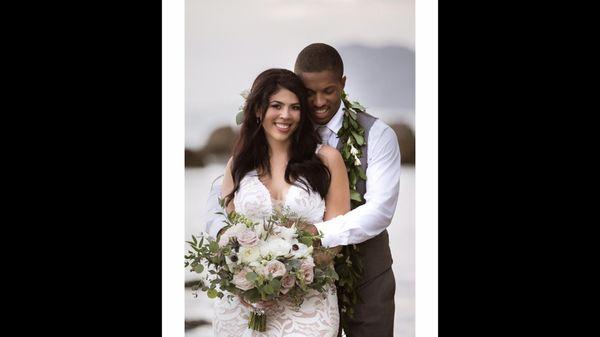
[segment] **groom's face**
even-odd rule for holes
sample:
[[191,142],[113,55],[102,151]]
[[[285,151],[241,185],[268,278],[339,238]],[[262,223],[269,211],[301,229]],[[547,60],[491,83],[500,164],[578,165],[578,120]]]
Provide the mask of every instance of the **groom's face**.
[[326,70],[319,72],[303,72],[299,74],[300,77],[308,90],[308,99],[312,109],[312,116],[315,123],[322,125],[327,124],[339,109],[341,102],[341,93],[345,85],[346,76],[337,77],[333,71]]

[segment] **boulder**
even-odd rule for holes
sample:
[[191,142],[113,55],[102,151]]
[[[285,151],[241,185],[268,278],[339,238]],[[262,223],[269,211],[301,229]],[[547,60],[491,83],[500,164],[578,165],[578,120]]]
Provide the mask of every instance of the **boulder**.
[[390,124],[390,127],[393,129],[397,136],[401,154],[401,164],[415,164],[415,136],[413,131],[410,126],[402,123],[396,124]]
[[205,161],[203,156],[202,151],[196,151],[188,149],[185,149],[185,167],[201,167],[205,166]]
[[229,157],[231,153],[237,134],[232,127],[228,126],[223,126],[225,127],[220,127],[214,130],[209,137],[207,142],[203,150],[205,154],[223,155]]
[[231,155],[234,143],[237,137],[237,132],[232,127],[224,126],[216,129],[211,133],[204,147],[199,150],[185,149],[185,167],[202,167],[211,162],[226,162]]

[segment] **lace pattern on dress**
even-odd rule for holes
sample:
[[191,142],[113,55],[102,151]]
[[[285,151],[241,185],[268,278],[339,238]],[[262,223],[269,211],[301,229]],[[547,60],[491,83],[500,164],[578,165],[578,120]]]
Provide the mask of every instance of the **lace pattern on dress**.
[[[263,333],[248,329],[249,309],[240,303],[237,297],[230,301],[227,296],[215,300],[213,327],[214,336],[223,337],[308,337],[336,337],[339,324],[339,318],[337,294],[334,287],[330,287],[327,291],[320,293],[311,290],[298,310],[288,301],[280,301],[267,311],[267,331]],[[307,191],[300,187],[295,185],[290,186],[283,199],[279,201],[273,200],[267,188],[259,179],[256,171],[251,171],[240,181],[240,187],[234,198],[235,211],[245,215],[255,221],[259,222],[270,215],[274,207],[286,206],[298,216],[312,223],[322,222],[326,203],[316,191]]]

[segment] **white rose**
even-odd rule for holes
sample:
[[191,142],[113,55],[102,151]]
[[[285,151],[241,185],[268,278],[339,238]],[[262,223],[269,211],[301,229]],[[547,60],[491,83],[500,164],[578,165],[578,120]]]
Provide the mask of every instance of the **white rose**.
[[241,246],[239,249],[238,256],[239,258],[241,263],[248,264],[259,259],[261,251],[259,247],[255,246],[253,247]]
[[228,230],[231,231],[231,236],[238,236],[242,233],[248,230],[247,226],[243,223],[237,223],[237,224],[233,226]]
[[228,232],[230,231],[228,230],[221,235],[219,241],[218,240],[218,245],[221,247],[223,247],[229,243],[229,239],[231,236],[232,235]]
[[290,243],[280,238],[270,238],[267,242],[260,247],[260,254],[264,257],[268,257],[275,258],[279,256],[284,256],[290,253],[291,247]]

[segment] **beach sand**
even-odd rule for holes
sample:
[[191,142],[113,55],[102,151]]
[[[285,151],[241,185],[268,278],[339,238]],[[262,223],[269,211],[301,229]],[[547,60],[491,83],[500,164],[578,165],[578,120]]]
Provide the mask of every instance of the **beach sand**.
[[[415,221],[415,171],[414,166],[403,166],[401,173],[400,190],[398,204],[392,222],[388,228],[393,259],[393,269],[396,282],[395,305],[395,320],[394,337],[415,337],[415,331]],[[181,242],[191,239],[191,235],[199,235],[204,229],[206,202],[211,182],[224,172],[224,164],[213,164],[202,168],[189,168],[185,170],[185,237]],[[205,293],[199,292],[197,297],[193,297],[192,290],[186,289],[185,304],[185,320],[212,320],[212,300],[207,297]],[[185,337],[212,337],[212,327],[208,325],[203,325],[186,331]],[[185,281],[197,279],[196,274],[185,270]],[[186,253],[189,248],[185,244],[182,254]]]

